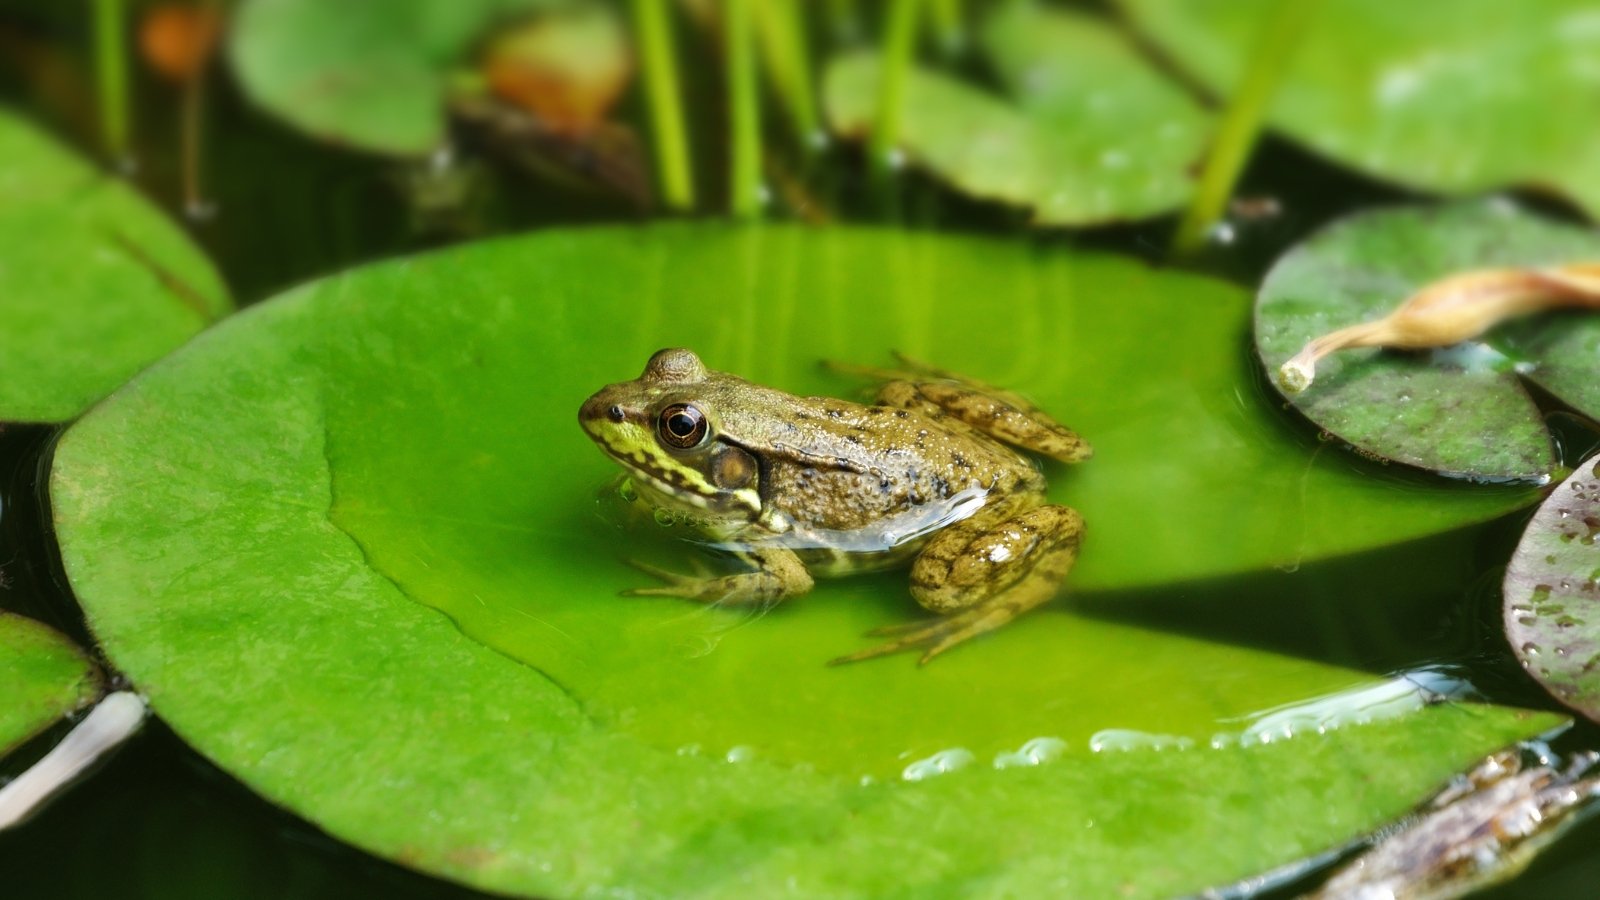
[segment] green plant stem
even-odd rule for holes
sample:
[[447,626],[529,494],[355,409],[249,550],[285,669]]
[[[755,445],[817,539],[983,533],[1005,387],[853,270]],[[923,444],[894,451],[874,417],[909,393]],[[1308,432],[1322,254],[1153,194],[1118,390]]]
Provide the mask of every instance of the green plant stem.
[[180,121],[185,213],[192,219],[203,219],[209,214],[209,205],[204,198],[202,186],[203,164],[203,139],[206,69],[202,68],[182,87],[183,101]]
[[1322,0],[1280,0],[1270,17],[1264,20],[1239,86],[1224,111],[1193,198],[1173,239],[1172,252],[1178,255],[1192,254],[1203,245],[1210,227],[1221,218],[1239,176],[1255,144],[1263,122],[1282,76]]
[[762,56],[776,92],[789,116],[792,130],[800,140],[803,152],[809,153],[818,147],[822,136],[813,88],[814,82],[804,21],[796,0],[756,0],[756,26],[761,42]]
[[890,0],[880,59],[881,71],[874,126],[869,145],[869,158],[875,180],[885,184],[894,171],[902,114],[902,103],[907,73],[912,61],[920,0]]
[[125,0],[95,0],[93,18],[94,52],[101,123],[101,136],[105,152],[114,163],[124,166],[129,160],[129,112],[126,37],[127,10]]
[[723,17],[730,125],[730,182],[729,189],[730,211],[738,217],[753,217],[760,213],[761,201],[761,153],[760,116],[751,4],[754,0],[725,0]]
[[855,41],[861,33],[861,19],[856,0],[827,0],[827,19],[832,38],[836,43],[847,43]]
[[963,0],[929,0],[929,23],[936,42],[945,53],[957,53],[965,47],[967,39],[965,24],[965,15]]
[[633,11],[639,39],[639,48],[644,84],[647,92],[662,201],[669,209],[684,210],[694,207],[695,195],[675,49],[667,14],[667,0],[633,0]]

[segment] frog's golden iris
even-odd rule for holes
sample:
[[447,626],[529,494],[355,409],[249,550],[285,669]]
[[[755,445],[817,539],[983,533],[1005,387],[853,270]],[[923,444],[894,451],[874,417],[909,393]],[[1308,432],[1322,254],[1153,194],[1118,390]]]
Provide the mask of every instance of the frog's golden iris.
[[709,369],[689,350],[667,349],[654,353],[638,380],[610,385],[590,397],[580,409],[580,423],[596,444],[628,471],[641,498],[673,512],[707,538],[736,555],[750,570],[717,576],[685,575],[641,565],[664,584],[627,592],[733,604],[769,604],[810,591],[813,575],[843,575],[911,563],[911,594],[938,618],[878,630],[891,641],[833,660],[845,663],[921,646],[923,662],[969,637],[997,628],[1053,596],[1075,560],[1083,531],[1082,518],[1071,508],[1045,503],[1045,481],[1038,467],[1013,446],[1068,462],[1084,461],[1092,451],[1082,439],[1015,394],[902,359],[905,370],[863,370],[886,380],[872,406],[819,397],[797,397]]

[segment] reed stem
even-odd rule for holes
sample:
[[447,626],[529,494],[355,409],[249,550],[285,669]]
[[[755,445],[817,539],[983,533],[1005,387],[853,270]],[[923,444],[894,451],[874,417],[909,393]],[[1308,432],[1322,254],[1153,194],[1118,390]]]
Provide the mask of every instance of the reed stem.
[[1280,0],[1269,17],[1264,19],[1238,88],[1225,108],[1193,198],[1174,237],[1171,251],[1176,255],[1191,255],[1204,245],[1208,232],[1222,217],[1238,179],[1258,139],[1264,121],[1284,73],[1322,0]]
[[725,0],[723,19],[730,127],[730,177],[729,194],[730,210],[736,217],[747,218],[759,215],[762,202],[760,113],[751,4],[754,0]]
[[639,42],[643,80],[647,95],[662,201],[667,208],[682,211],[694,207],[695,195],[675,47],[667,11],[668,0],[634,0],[632,5]]
[[875,179],[881,186],[888,182],[897,166],[898,145],[902,116],[902,103],[908,71],[912,63],[920,0],[890,0],[880,57],[880,77],[874,125],[868,148],[870,165]]
[[821,127],[813,89],[814,83],[805,24],[797,0],[756,0],[756,24],[762,47],[762,54],[777,95],[789,117],[792,130],[801,143],[802,152],[809,154],[821,145],[824,137]]
[[127,8],[125,0],[94,0],[93,28],[94,52],[103,149],[115,165],[125,167],[131,163],[129,144],[129,118],[127,39]]

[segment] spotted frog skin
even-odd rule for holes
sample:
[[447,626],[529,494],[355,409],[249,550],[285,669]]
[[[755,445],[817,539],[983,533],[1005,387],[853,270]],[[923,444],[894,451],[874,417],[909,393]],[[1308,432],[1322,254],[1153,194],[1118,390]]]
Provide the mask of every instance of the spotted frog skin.
[[809,592],[815,575],[843,575],[911,564],[910,591],[919,604],[939,617],[872,631],[891,640],[831,661],[850,662],[920,647],[923,663],[968,638],[999,627],[1053,597],[1076,559],[1084,524],[1075,509],[1045,502],[1046,482],[1038,466],[1015,447],[1070,463],[1087,459],[1093,451],[1081,438],[1014,394],[901,358],[901,369],[835,368],[884,380],[871,406],[822,397],[798,397],[707,368],[689,349],[664,349],[652,355],[639,379],[606,386],[581,405],[579,423],[600,448],[627,471],[638,494],[650,504],[669,511],[743,563],[746,572],[681,574],[635,563],[663,584],[625,592],[632,595],[672,596],[710,603],[764,606]]

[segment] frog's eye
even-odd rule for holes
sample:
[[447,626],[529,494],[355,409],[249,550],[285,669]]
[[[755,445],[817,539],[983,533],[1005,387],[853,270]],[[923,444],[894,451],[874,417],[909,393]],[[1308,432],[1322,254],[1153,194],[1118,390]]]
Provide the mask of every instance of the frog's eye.
[[658,419],[658,436],[669,447],[680,449],[688,449],[700,444],[708,432],[708,426],[704,416],[695,406],[684,404],[675,404],[662,410]]

